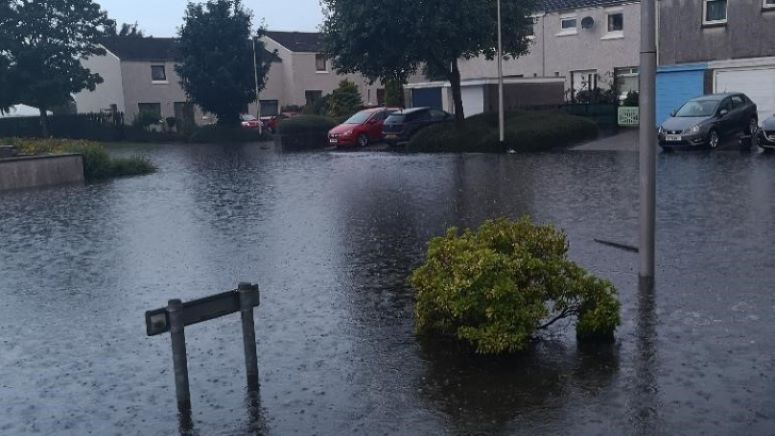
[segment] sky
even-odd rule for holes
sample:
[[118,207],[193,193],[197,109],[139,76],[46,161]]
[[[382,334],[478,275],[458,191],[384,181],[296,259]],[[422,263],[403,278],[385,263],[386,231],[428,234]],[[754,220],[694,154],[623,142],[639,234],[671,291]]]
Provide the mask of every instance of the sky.
[[[96,0],[108,13],[109,17],[120,23],[138,23],[140,29],[147,35],[158,37],[164,37],[175,36],[178,28],[181,24],[187,0]],[[323,18],[319,0],[243,0],[244,6],[254,12],[254,26],[263,20],[269,30],[283,30],[316,31],[321,23]]]

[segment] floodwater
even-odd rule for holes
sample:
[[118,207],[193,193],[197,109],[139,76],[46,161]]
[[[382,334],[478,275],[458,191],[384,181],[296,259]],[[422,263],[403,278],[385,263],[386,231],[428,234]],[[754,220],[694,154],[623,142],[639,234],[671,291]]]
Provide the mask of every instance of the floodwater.
[[[164,306],[169,298],[191,299],[234,288],[240,280],[260,283],[262,301],[256,316],[261,387],[257,395],[247,394],[238,314],[187,328],[194,435],[343,435],[658,434],[775,434],[775,154],[728,152],[658,155],[658,277],[654,293],[637,290],[637,255],[592,242],[595,238],[637,245],[637,157],[636,153],[573,151],[525,155],[408,155],[328,152],[283,154],[257,146],[173,146],[142,148],[160,166],[158,174],[89,185],[0,194],[0,434],[169,435],[179,432],[169,336],[145,337],[144,311]],[[423,259],[427,240],[453,225],[474,226],[489,218],[528,215],[566,230],[573,259],[616,284],[621,293],[623,322],[614,345],[579,348],[570,325],[559,326],[552,336],[524,354],[504,359],[466,355],[450,344],[419,341],[414,335],[413,295],[406,278]]]

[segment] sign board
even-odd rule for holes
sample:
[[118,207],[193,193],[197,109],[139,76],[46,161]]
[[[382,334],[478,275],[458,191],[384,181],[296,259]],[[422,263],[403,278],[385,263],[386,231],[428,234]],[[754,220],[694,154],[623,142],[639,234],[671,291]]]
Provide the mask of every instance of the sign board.
[[[192,325],[241,311],[240,295],[238,290],[234,290],[204,298],[183,303],[183,309],[182,314],[184,326]],[[166,307],[149,311],[145,313],[147,336],[153,336],[165,333],[170,331],[170,326],[169,315]],[[258,307],[260,302],[258,286],[254,286],[250,293],[251,299],[251,307]]]

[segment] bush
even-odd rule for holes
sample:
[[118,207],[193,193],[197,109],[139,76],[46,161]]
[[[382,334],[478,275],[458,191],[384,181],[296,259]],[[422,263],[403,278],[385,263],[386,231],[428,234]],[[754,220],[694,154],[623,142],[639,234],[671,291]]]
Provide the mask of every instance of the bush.
[[636,91],[629,91],[625,99],[622,103],[622,106],[635,107],[639,106],[639,93]]
[[189,142],[200,143],[233,143],[254,142],[269,139],[268,135],[260,136],[257,130],[251,129],[247,129],[240,127],[229,127],[214,125],[200,127],[196,129],[189,138]]
[[313,115],[328,116],[328,114],[330,103],[331,95],[329,94],[317,99],[311,104],[306,105],[303,109],[302,113],[306,115]]
[[331,95],[329,102],[328,115],[334,118],[341,118],[350,117],[361,109],[363,105],[363,101],[357,86],[354,82],[345,79],[340,82],[339,86]]
[[279,122],[278,133],[281,135],[304,134],[312,133],[327,132],[337,125],[336,121],[327,117],[315,115],[302,115],[285,119]]
[[98,143],[80,140],[46,139],[27,139],[13,138],[2,142],[9,143],[18,147],[23,153],[32,155],[43,154],[58,154],[75,153],[83,155],[84,176],[87,181],[92,181],[115,177],[145,174],[153,172],[157,169],[146,158],[137,156],[129,158],[111,159],[104,146]]
[[159,115],[152,112],[139,112],[135,117],[132,122],[132,126],[136,128],[143,129],[148,129],[150,126],[160,124],[162,123],[161,117]]
[[593,121],[558,111],[517,111],[506,114],[505,135],[505,144],[499,144],[498,113],[484,113],[466,119],[462,127],[452,123],[440,124],[423,129],[412,138],[407,146],[407,150],[413,152],[504,152],[510,149],[523,152],[548,150],[595,138],[598,134],[598,127]]
[[596,339],[611,339],[620,322],[617,292],[612,283],[595,277],[568,259],[568,246],[566,236],[552,227],[534,225],[527,217],[515,222],[504,219],[486,222],[476,231],[466,230],[461,236],[454,227],[448,231],[446,236],[432,239],[425,264],[415,271],[410,280],[416,291],[416,328],[419,335],[434,333],[452,336],[473,346],[478,353],[495,354],[524,351],[535,334],[564,318],[575,317],[577,337],[581,340]]

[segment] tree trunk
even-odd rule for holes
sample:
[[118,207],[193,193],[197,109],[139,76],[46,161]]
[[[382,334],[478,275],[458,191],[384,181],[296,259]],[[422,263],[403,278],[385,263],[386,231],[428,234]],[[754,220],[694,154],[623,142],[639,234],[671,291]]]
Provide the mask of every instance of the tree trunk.
[[49,128],[47,115],[47,111],[45,107],[41,107],[39,108],[40,114],[40,120],[42,137],[44,138],[48,138],[49,136]]
[[452,63],[451,71],[449,79],[451,84],[456,124],[460,127],[462,125],[465,117],[462,99],[461,84],[461,75],[460,73],[457,58]]

